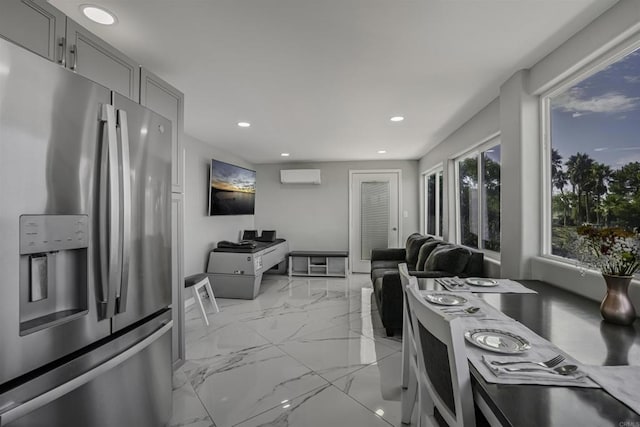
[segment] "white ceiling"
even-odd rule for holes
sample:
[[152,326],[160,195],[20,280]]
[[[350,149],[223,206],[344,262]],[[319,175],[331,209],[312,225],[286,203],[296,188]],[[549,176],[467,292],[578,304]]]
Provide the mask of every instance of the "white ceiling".
[[[290,161],[316,161],[418,158],[498,95],[499,86],[517,70],[530,67],[617,1],[613,0],[120,0],[49,0],[53,5],[185,93],[185,133],[256,163],[281,162],[280,152],[291,152]],[[99,4],[116,13],[119,23],[109,28],[95,24],[80,15],[79,4]],[[390,116],[405,115],[405,122],[390,123]],[[237,128],[237,121],[250,121],[251,128]],[[376,154],[379,149],[388,150],[386,155]]]

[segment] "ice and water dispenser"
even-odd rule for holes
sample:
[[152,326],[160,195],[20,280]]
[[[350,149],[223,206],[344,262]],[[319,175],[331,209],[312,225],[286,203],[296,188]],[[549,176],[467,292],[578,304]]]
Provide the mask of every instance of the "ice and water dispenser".
[[88,215],[21,215],[20,223],[20,335],[26,335],[71,320],[85,314],[88,310],[87,291],[89,224]]

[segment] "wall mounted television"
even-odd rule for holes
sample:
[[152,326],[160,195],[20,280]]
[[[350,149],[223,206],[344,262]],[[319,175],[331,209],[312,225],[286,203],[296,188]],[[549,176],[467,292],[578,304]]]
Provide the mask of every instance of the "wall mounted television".
[[227,163],[212,159],[210,166],[209,193],[209,207],[208,212],[210,216],[219,215],[253,215],[255,206],[255,196],[256,172],[251,170]]

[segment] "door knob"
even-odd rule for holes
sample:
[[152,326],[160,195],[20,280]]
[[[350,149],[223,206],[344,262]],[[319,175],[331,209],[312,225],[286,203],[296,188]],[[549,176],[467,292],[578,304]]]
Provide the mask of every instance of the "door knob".
[[392,228],[393,231],[397,231],[397,228],[395,227]]

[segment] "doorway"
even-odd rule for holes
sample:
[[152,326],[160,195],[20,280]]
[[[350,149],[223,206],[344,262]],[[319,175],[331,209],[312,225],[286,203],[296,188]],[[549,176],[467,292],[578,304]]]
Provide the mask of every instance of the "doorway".
[[371,249],[398,247],[401,234],[400,224],[401,194],[401,170],[372,170],[356,171],[351,170],[350,174],[349,209],[349,249],[352,272],[359,273],[370,273]]

